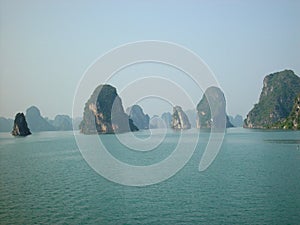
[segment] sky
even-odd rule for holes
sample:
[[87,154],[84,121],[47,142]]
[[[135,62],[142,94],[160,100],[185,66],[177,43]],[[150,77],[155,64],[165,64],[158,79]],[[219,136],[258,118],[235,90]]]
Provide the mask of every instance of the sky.
[[[35,105],[40,109],[43,116],[51,118],[58,114],[72,115],[74,97],[84,74],[99,57],[121,45],[144,40],[159,40],[181,45],[197,54],[214,74],[227,99],[227,112],[231,115],[240,114],[244,117],[258,100],[264,76],[285,69],[292,69],[299,77],[300,73],[300,1],[293,0],[261,1],[216,0],[208,1],[156,1],[120,1],[114,0],[110,1],[32,0],[23,1],[15,0],[0,0],[0,116],[12,118],[18,112],[25,112],[28,107]],[[141,77],[162,74],[167,79],[176,81],[179,71],[147,65],[143,68],[139,67],[128,69],[128,74],[110,82],[120,91],[131,79],[139,79],[138,73],[130,78],[131,71],[141,71]],[[171,105],[165,106],[153,98],[148,105],[144,101],[144,111],[151,115],[160,114]],[[203,93],[193,88],[192,83],[190,88],[194,101],[200,101]],[[83,113],[84,102],[88,99],[82,99],[82,112],[76,111],[75,116],[79,116]],[[129,106],[125,97],[120,93],[125,108]],[[184,101],[179,101],[185,110],[190,106]],[[186,87],[188,83],[179,79],[178,84]],[[90,87],[94,88],[99,84],[93,83]]]

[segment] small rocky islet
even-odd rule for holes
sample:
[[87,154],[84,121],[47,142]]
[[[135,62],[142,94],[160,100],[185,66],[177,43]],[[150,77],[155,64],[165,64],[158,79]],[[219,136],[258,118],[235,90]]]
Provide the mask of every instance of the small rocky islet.
[[233,127],[226,112],[226,102],[224,94],[219,87],[209,87],[205,92],[202,98],[197,106],[198,117],[197,120],[197,128],[214,128],[221,129],[226,127],[227,128]]
[[25,116],[23,113],[17,113],[14,120],[13,129],[11,133],[14,136],[27,136],[31,134],[30,130],[29,130]]
[[94,91],[88,101],[86,102],[83,115],[83,119],[80,125],[80,131],[84,134],[106,134],[121,133],[133,131],[139,131],[138,127],[134,124],[132,119],[124,112],[124,110],[121,99],[117,93],[116,88],[112,86],[107,84],[103,84],[98,86]]
[[180,106],[175,106],[173,109],[172,121],[171,122],[171,127],[176,130],[189,129],[191,128],[191,125],[188,118],[186,114],[182,109]]

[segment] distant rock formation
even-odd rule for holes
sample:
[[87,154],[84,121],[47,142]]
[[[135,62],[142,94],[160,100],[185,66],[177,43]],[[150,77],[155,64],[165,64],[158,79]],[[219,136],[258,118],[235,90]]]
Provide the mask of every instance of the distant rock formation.
[[56,129],[54,130],[63,131],[69,131],[73,129],[72,124],[72,119],[67,115],[56,115],[54,120],[52,122],[51,120],[51,125]]
[[84,109],[83,120],[80,125],[80,129],[82,133],[87,134],[93,134],[97,133],[101,134],[114,133],[119,133],[133,131],[137,131],[138,129],[133,123],[133,122],[129,117],[124,111],[121,100],[117,93],[116,89],[110,85],[105,84],[103,85],[99,85],[94,91],[90,98],[86,103]]
[[231,116],[228,116],[230,123],[235,127],[242,127],[244,122],[243,119],[244,118],[240,115],[236,115],[235,117]]
[[169,112],[165,112],[159,117],[158,115],[154,115],[150,120],[150,129],[158,129],[167,128],[171,128],[172,124],[172,114]]
[[14,121],[13,119],[9,119],[2,117],[0,117],[0,132],[10,132],[13,127]]
[[198,118],[197,113],[198,112],[194,109],[189,109],[191,110],[186,110],[185,113],[186,114],[188,118],[192,128],[196,128],[197,126],[197,116]]
[[31,133],[27,125],[27,123],[25,117],[23,113],[17,113],[15,117],[13,128],[12,132],[10,133],[14,136],[26,136],[31,134]]
[[[294,104],[294,100],[300,92],[300,78],[291,70],[286,70],[274,73],[269,75],[264,78],[262,91],[260,95],[259,101],[248,114],[244,122],[244,127],[249,128],[276,128],[279,123],[287,118],[291,112]],[[273,125],[277,123],[277,125]]]
[[55,127],[50,124],[46,119],[42,117],[40,111],[37,107],[33,106],[32,106],[26,110],[26,116],[28,124],[28,126],[32,132],[49,131],[54,131],[55,129]]
[[[231,127],[233,127],[233,126],[230,122],[228,117],[226,113],[226,102],[224,94],[218,87],[209,87],[205,92],[201,100],[197,106],[198,116],[197,127],[200,128],[211,128],[213,127],[219,129]],[[214,115],[210,115],[213,114],[210,112],[214,112]]]
[[150,118],[148,114],[144,114],[143,109],[138,105],[134,105],[131,107],[127,108],[126,112],[129,116],[129,117],[133,122],[135,126],[137,126],[138,129],[149,129],[149,124]]
[[165,122],[167,128],[171,128],[172,118],[172,114],[170,112],[166,112],[161,115],[161,119]]
[[[27,110],[26,121],[27,119],[27,124],[31,131],[35,132],[48,131],[66,131],[73,130],[72,119],[67,115],[57,115],[54,120],[51,120],[47,118],[43,118],[40,114],[39,108],[35,107],[31,107]],[[7,119],[3,117],[0,117],[0,132],[11,132],[12,129],[14,124],[14,120],[10,119]],[[82,118],[76,118],[74,121],[75,126],[77,130],[79,129],[79,125],[82,120]]]
[[149,124],[149,128],[152,129],[158,129],[167,128],[165,123],[162,119],[162,118],[157,115],[153,115],[155,116],[151,117]]
[[171,125],[173,129],[190,129],[191,127],[191,125],[186,114],[184,112],[180,106],[177,106],[173,107],[172,124],[173,125]]

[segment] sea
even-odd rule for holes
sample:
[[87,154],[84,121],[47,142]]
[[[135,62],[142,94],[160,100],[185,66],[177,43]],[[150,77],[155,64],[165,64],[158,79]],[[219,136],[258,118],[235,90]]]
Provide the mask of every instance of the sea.
[[[127,165],[146,166],[160,162],[173,153],[183,133],[169,130],[164,133],[144,131],[134,133],[136,138],[148,140],[146,144],[155,148],[148,151],[137,151],[130,148],[114,135],[89,135],[77,134],[72,131],[62,132],[45,132],[35,133],[24,138],[14,137],[7,133],[0,133],[0,224],[300,224],[300,131],[271,131],[236,128],[226,129],[222,144],[216,157],[206,170],[199,172],[199,163],[202,158],[210,136],[210,132],[193,129],[186,131],[185,136],[198,137],[195,148],[185,164],[173,175],[160,181],[143,185],[128,185],[118,183],[95,170],[85,158],[83,152],[75,136],[88,140],[97,137],[110,154]],[[191,146],[188,138],[182,143],[188,153]],[[114,163],[104,166],[109,170],[113,170]],[[127,140],[127,134],[122,134],[122,140]],[[161,143],[151,145],[151,140],[156,143],[159,139]],[[91,148],[102,146],[90,144]]]

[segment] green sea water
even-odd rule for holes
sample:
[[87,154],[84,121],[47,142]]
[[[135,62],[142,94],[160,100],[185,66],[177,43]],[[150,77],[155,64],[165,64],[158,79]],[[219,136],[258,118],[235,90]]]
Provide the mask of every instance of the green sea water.
[[[169,179],[157,184],[143,187],[132,187],[120,185],[107,180],[94,171],[86,162],[78,149],[74,136],[72,132],[46,132],[36,133],[25,138],[14,138],[10,134],[0,133],[0,224],[300,224],[300,138],[300,131],[266,131],[235,128],[228,129],[219,153],[210,167],[202,173],[198,171],[199,163],[209,134],[205,132],[200,133],[199,143],[192,157],[183,169]],[[139,164],[155,163],[168,156],[173,150],[179,133],[168,131],[165,142],[154,151],[142,153],[136,153],[119,144],[113,135],[105,135],[100,138],[110,149],[112,155],[125,162]],[[140,131],[139,136],[148,135]]]

